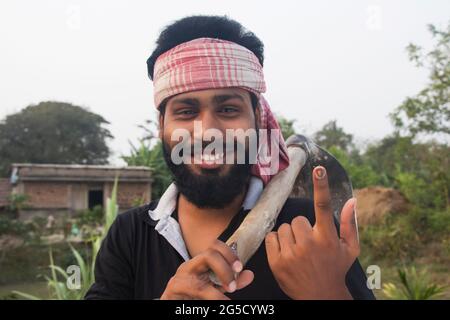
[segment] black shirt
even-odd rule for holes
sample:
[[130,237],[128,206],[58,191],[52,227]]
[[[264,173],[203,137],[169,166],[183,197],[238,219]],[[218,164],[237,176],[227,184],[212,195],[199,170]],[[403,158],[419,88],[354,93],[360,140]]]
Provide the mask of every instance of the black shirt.
[[[156,221],[151,219],[148,212],[157,206],[157,200],[149,204],[129,210],[117,216],[102,244],[97,257],[95,267],[95,282],[86,294],[86,299],[155,299],[161,296],[170,278],[176,273],[177,269],[184,261],[183,257],[174,249],[168,241],[155,230]],[[224,293],[232,299],[290,299],[279,287],[270,269],[267,259],[264,241],[254,255],[248,262],[245,268],[253,271],[255,276],[254,281],[246,287],[233,293]],[[315,220],[313,204],[311,200],[290,198],[286,202],[281,211],[274,228],[275,231],[283,223],[290,223],[295,216],[302,215],[306,217],[313,226]],[[346,275],[346,285],[354,299],[375,299],[372,291],[367,288],[365,274],[357,259]],[[219,237],[221,241],[226,241],[238,227],[249,211],[241,209],[239,213],[235,215],[229,225]],[[171,215],[177,220],[176,210]]]

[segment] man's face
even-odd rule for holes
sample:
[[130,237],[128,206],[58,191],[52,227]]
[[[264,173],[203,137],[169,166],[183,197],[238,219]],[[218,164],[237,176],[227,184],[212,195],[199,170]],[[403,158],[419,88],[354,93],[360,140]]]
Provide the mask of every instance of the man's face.
[[[245,150],[247,163],[243,164],[236,164],[239,150],[237,146],[232,154],[234,159],[230,162],[226,157],[232,157],[227,151],[225,144],[227,130],[256,130],[259,119],[259,109],[253,110],[250,92],[239,88],[224,88],[193,91],[176,95],[172,97],[167,101],[164,115],[160,116],[160,135],[163,143],[166,162],[175,176],[175,181],[181,193],[187,193],[188,198],[198,206],[215,207],[220,207],[234,198],[242,191],[250,175],[251,166],[248,162],[248,144],[244,138],[238,136],[235,140],[236,144],[241,143]],[[176,139],[172,139],[172,133],[177,129],[181,129],[190,135],[192,150],[190,163],[174,164],[170,156],[172,149],[180,142]],[[223,138],[223,147],[222,151],[213,150],[212,156],[205,156],[201,153],[210,142],[194,134],[195,121],[197,125],[196,130],[200,127],[203,134],[210,129],[215,129]],[[200,153],[194,153],[194,141],[200,146]]]

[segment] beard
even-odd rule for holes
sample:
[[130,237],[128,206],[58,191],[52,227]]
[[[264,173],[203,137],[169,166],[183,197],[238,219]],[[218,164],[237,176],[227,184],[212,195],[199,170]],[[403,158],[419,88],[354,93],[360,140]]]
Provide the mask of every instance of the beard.
[[[251,175],[251,163],[247,161],[243,164],[230,164],[231,167],[226,174],[220,174],[221,168],[213,169],[201,169],[202,174],[195,174],[185,163],[177,164],[173,163],[171,157],[171,150],[169,145],[164,140],[162,146],[164,158],[166,163],[174,177],[174,181],[180,193],[184,195],[190,202],[200,208],[212,208],[217,209],[222,208],[231,203],[236,197],[244,192]],[[246,160],[248,160],[248,151],[246,149]]]

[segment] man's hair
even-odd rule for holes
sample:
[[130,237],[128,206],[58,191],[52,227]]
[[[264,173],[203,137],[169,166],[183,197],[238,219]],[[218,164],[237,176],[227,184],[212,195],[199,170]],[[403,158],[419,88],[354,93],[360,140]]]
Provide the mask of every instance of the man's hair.
[[[264,44],[254,33],[247,30],[238,22],[225,16],[214,16],[198,15],[183,18],[172,23],[164,28],[156,41],[156,47],[147,62],[147,67],[148,75],[153,81],[153,73],[156,61],[160,55],[178,45],[199,38],[216,38],[231,41],[240,45],[253,52],[258,59],[262,66],[264,63]],[[250,92],[253,110],[258,106],[258,99],[254,93]],[[160,113],[164,116],[166,107],[167,99],[160,104],[159,109]]]
[[[165,27],[160,34],[156,42],[156,47],[147,61],[147,68],[149,77],[153,80],[155,62],[160,55],[178,45],[198,38],[208,37],[209,38],[218,38],[224,40],[231,41],[245,47],[254,53],[262,66],[264,59],[264,46],[261,40],[253,33],[246,29],[238,22],[225,16],[196,15],[190,16],[180,19]],[[255,94],[250,93],[253,109],[257,107],[258,100]],[[160,104],[160,111],[163,116],[165,112],[165,105],[167,101]]]

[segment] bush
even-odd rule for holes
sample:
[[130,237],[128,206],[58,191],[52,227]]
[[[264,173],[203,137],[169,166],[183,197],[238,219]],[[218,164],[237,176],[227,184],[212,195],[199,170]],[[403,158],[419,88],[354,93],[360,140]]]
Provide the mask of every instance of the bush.
[[450,233],[450,210],[445,210],[447,211],[434,211],[429,215],[428,219],[429,229],[432,234],[436,236],[437,235],[449,235]]
[[420,237],[415,228],[411,223],[411,218],[409,215],[389,214],[383,218],[382,223],[375,225],[370,225],[360,229],[360,240],[363,252],[371,258],[375,260],[382,259],[386,259],[399,261],[410,261],[417,257],[419,250],[422,246],[422,242]]
[[337,147],[332,146],[328,151],[337,159],[347,172],[351,180],[353,188],[356,189],[380,184],[381,178],[378,173],[371,168],[369,164],[365,163],[356,150],[350,154]]
[[0,216],[0,235],[6,234],[13,235],[22,236],[22,237],[26,236],[28,232],[32,229],[30,225],[16,219],[13,219],[9,217],[4,216]]
[[77,224],[82,225],[88,224],[91,225],[98,225],[102,223],[104,218],[103,209],[101,205],[97,205],[92,209],[88,209],[80,211],[77,216]]
[[409,269],[404,268],[402,269],[398,269],[398,275],[400,283],[400,287],[393,283],[388,283],[383,286],[383,292],[389,299],[404,300],[425,300],[437,298],[445,292],[446,286],[440,286],[430,281],[428,278],[426,269],[419,272],[417,272],[414,266]]

